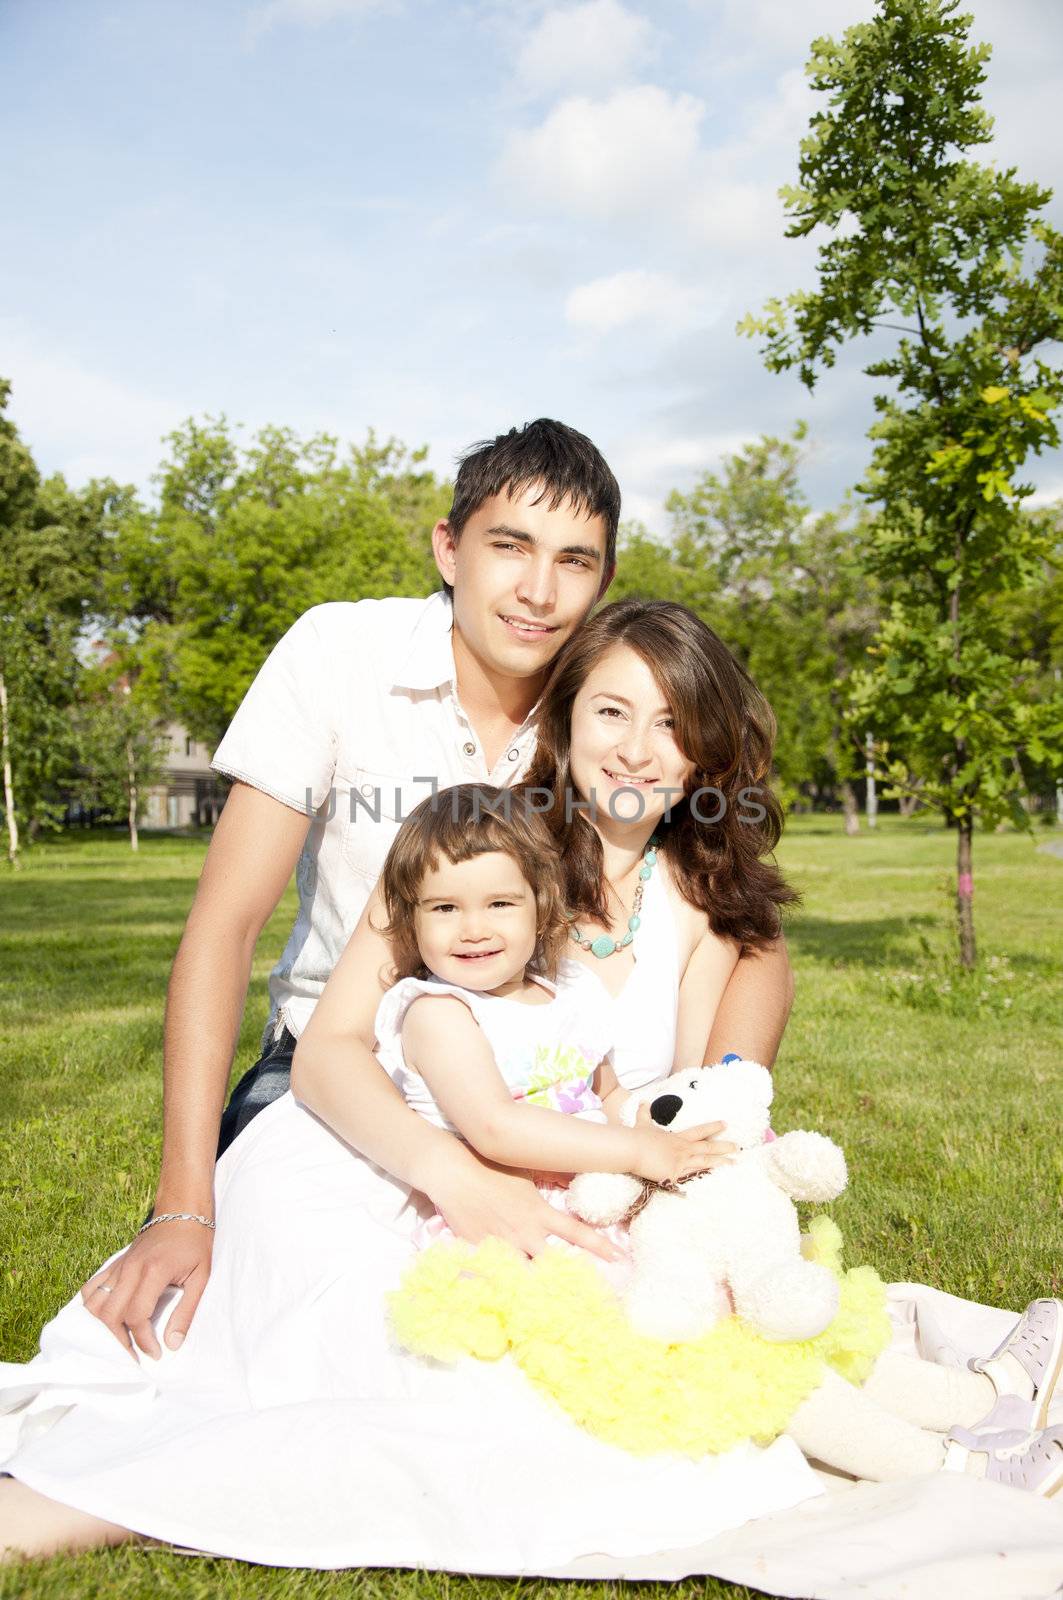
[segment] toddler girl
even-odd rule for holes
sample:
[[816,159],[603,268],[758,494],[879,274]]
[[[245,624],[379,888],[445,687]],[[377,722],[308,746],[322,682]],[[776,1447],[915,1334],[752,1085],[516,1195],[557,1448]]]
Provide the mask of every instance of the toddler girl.
[[610,1116],[623,1093],[606,1058],[612,1043],[609,995],[592,975],[568,961],[563,984],[557,982],[559,958],[568,935],[555,850],[542,818],[526,808],[519,794],[472,783],[440,792],[422,802],[404,823],[388,855],[381,880],[397,978],[381,1002],[376,1021],[378,1056],[414,1110],[467,1140],[482,1156],[506,1166],[559,1175],[591,1170],[635,1173],[668,1185],[726,1158],[729,1148],[716,1139],[720,1124],[697,1128],[677,1137],[645,1117],[634,1128],[624,1128]]

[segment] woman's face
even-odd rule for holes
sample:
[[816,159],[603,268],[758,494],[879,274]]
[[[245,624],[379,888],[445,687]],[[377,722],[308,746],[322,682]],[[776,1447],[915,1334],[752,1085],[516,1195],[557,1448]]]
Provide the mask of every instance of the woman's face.
[[683,798],[695,768],[676,743],[671,711],[650,668],[634,650],[623,644],[611,647],[591,671],[573,701],[571,721],[571,779],[581,798],[594,801],[601,818],[621,823],[655,821]]

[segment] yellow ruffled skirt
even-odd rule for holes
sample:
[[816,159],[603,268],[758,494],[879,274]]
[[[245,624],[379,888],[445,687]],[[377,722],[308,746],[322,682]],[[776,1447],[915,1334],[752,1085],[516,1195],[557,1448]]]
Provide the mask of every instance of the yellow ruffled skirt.
[[502,1242],[490,1239],[474,1249],[458,1242],[438,1242],[419,1256],[389,1299],[392,1329],[399,1343],[412,1352],[450,1365],[465,1356],[495,1361],[508,1353],[532,1383],[590,1432],[636,1455],[670,1450],[695,1457],[722,1452],[747,1439],[764,1445],[784,1431],[795,1409],[817,1387],[828,1366],[853,1383],[861,1384],[890,1340],[884,1285],[871,1267],[841,1268],[841,1233],[829,1218],[819,1215],[809,1226],[809,1254],[835,1271],[840,1281],[840,1309],[830,1326],[814,1339],[787,1343],[768,1342],[735,1316],[725,1318],[698,1340],[670,1345],[638,1334],[630,1327],[621,1302],[587,1255],[553,1246],[530,1262]]

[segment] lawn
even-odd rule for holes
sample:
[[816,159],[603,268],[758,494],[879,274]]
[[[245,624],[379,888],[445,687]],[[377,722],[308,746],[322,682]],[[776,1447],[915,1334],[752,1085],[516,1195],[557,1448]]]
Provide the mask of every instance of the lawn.
[[[925,1280],[959,1295],[1017,1307],[1037,1293],[1063,1294],[1063,1090],[1059,1043],[1063,1030],[1063,860],[1036,847],[1059,833],[987,835],[976,840],[976,909],[982,964],[975,981],[960,981],[953,968],[949,889],[954,837],[932,823],[886,817],[877,832],[847,840],[834,818],[795,819],[779,854],[805,899],[788,930],[799,990],[779,1064],[775,1126],[817,1126],[842,1142],[850,1159],[851,1188],[833,1208],[855,1259],[870,1259],[887,1278]],[[150,1202],[159,1146],[161,1018],[166,979],[206,845],[205,839],[144,836],[137,857],[119,837],[84,835],[49,841],[28,854],[21,872],[0,874],[0,1259],[3,1263],[0,1351],[7,1360],[30,1356],[42,1324],[104,1256],[126,1241]],[[0,1573],[0,1600],[219,1596],[239,1600],[337,1600],[341,1596],[455,1597],[602,1595],[630,1586],[648,1597],[657,1586],[577,1585],[377,1574],[292,1574],[135,1548]],[[290,924],[295,896],[289,891],[260,941],[234,1076],[253,1061],[264,1017],[267,974]],[[710,1581],[660,1588],[661,1595],[739,1597],[747,1591]]]

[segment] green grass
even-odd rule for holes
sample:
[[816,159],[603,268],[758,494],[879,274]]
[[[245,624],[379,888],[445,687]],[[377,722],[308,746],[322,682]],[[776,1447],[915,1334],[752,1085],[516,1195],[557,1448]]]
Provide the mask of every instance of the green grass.
[[[876,834],[846,840],[835,818],[796,819],[780,854],[805,899],[789,933],[799,989],[779,1064],[776,1127],[817,1126],[842,1142],[850,1158],[851,1188],[833,1209],[849,1241],[850,1259],[870,1259],[887,1278],[922,1280],[963,1296],[1017,1307],[1038,1292],[1063,1293],[1063,1087],[1058,1042],[1063,1034],[1063,862],[1011,832],[976,840],[976,913],[984,970],[972,984],[953,975],[949,891],[954,838],[935,825],[886,817]],[[0,1259],[3,1263],[0,1350],[8,1360],[31,1355],[41,1325],[106,1254],[122,1245],[150,1202],[159,1147],[161,1016],[166,980],[205,848],[205,840],[147,836],[136,858],[118,838],[86,834],[37,846],[19,873],[0,872]],[[69,1596],[335,1600],[342,1596],[461,1600],[604,1596],[628,1589],[647,1595],[743,1597],[748,1591],[707,1580],[678,1586],[566,1585],[422,1575],[288,1573],[154,1550],[128,1549],[0,1572],[0,1600],[65,1600]],[[289,891],[260,942],[234,1076],[254,1060],[265,1012],[267,974],[290,925],[295,900]]]

